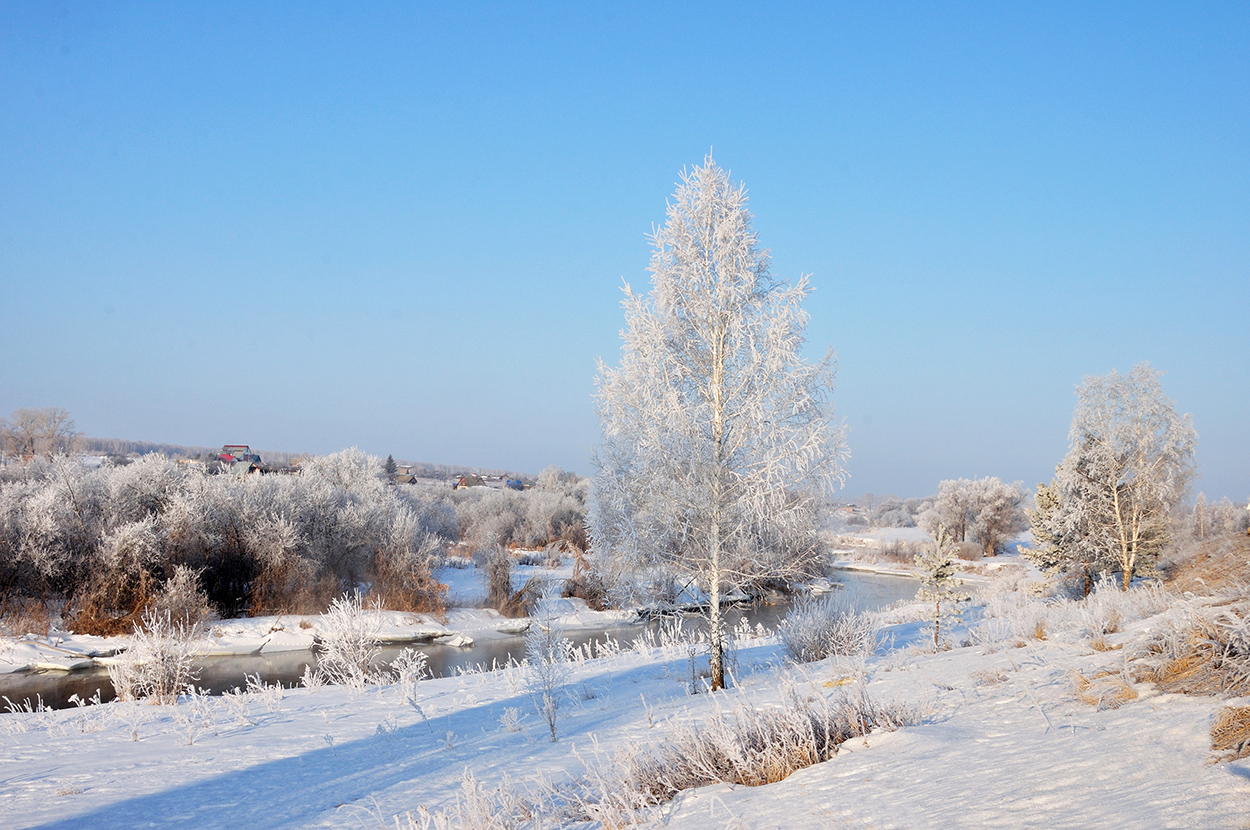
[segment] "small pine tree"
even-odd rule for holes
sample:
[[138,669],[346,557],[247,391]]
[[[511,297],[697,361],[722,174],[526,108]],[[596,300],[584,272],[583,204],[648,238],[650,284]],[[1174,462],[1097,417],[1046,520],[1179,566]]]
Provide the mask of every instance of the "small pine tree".
[[384,467],[385,473],[389,476],[393,476],[396,474],[398,467],[392,455],[388,454]]
[[954,576],[955,570],[954,544],[945,526],[940,524],[935,537],[935,544],[923,553],[916,556],[914,561],[920,577],[921,587],[916,596],[922,601],[935,602],[934,650],[938,650],[940,639],[940,625],[943,614],[942,603],[953,604],[970,600],[969,595],[958,590],[963,582]]

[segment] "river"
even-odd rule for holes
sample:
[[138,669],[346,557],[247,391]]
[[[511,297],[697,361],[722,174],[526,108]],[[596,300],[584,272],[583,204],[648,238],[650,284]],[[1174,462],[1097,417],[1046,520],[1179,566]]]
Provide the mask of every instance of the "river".
[[[246,676],[259,676],[264,683],[279,682],[288,687],[298,686],[307,666],[316,666],[317,655],[312,651],[292,651],[267,654],[209,657],[197,661],[197,686],[215,694],[247,685]],[[19,673],[0,675],[0,712],[8,709],[3,697],[14,703],[29,702],[33,707],[40,699],[49,708],[67,708],[73,695],[87,701],[98,693],[102,703],[115,697],[107,670],[98,667],[75,672]],[[524,635],[482,638],[471,647],[461,648],[437,644],[383,647],[377,662],[388,665],[405,647],[424,651],[433,677],[444,677],[525,658]],[[910,578],[853,571],[840,571],[837,578],[860,610],[875,610],[914,597],[919,583]],[[733,627],[744,617],[754,626],[758,624],[774,631],[791,607],[790,599],[774,603],[732,608],[727,611],[727,623]],[[660,625],[653,622],[599,630],[580,630],[566,635],[576,648],[603,639],[606,633],[626,648],[649,627]],[[697,627],[701,621],[696,618],[687,623]]]

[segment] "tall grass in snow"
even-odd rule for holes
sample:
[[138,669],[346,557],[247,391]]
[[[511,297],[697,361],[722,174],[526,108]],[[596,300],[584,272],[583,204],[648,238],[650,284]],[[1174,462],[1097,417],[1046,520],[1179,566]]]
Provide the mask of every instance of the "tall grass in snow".
[[778,635],[789,658],[797,662],[813,662],[832,656],[866,655],[875,651],[878,642],[879,624],[874,613],[856,610],[854,595],[842,591],[817,598],[802,599],[794,606],[778,629]]
[[456,805],[449,810],[409,813],[401,830],[515,830],[597,822],[605,828],[641,824],[653,818],[653,808],[670,800],[683,790],[718,782],[752,787],[774,783],[803,768],[831,759],[843,742],[877,729],[891,730],[917,722],[917,714],[909,707],[874,702],[862,688],[828,699],[786,695],[779,707],[760,707],[744,700],[729,706],[719,705],[700,723],[688,723],[672,728],[662,740],[605,759],[598,753],[586,760],[586,772],[578,780],[561,784],[538,781],[526,791],[508,782],[489,791],[468,774]]
[[159,615],[150,611],[144,615],[141,626],[136,627],[130,647],[106,666],[117,697],[122,700],[154,699],[158,703],[171,704],[193,683],[197,676],[192,665],[194,650],[192,640],[197,629],[172,620],[169,614]]

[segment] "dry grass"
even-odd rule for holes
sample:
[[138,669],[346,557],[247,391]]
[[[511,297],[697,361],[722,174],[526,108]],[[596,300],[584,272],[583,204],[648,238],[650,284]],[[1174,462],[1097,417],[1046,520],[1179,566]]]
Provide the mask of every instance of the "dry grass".
[[955,544],[955,550],[956,556],[961,560],[972,562],[981,561],[983,553],[981,547],[975,543],[966,541]]
[[[779,708],[758,708],[745,700],[728,711],[719,707],[700,725],[687,725],[673,729],[661,743],[632,749],[606,766],[588,771],[595,795],[583,802],[584,818],[597,818],[646,805],[664,804],[682,791],[717,782],[747,786],[760,786],[781,781],[796,771],[832,758],[842,743],[876,729],[891,730],[918,722],[918,716],[909,706],[876,704],[861,688],[829,699],[787,695]],[[619,800],[620,809],[609,806]]]
[[1122,644],[1118,645],[1113,645],[1107,641],[1104,635],[1100,634],[1096,634],[1091,639],[1090,645],[1093,650],[1100,652],[1105,652],[1114,650],[1118,650],[1123,648]]
[[1250,756],[1250,706],[1230,706],[1221,710],[1217,715],[1211,727],[1212,746],[1213,750],[1222,751],[1224,760],[1234,760]]
[[1250,600],[1223,599],[1209,605],[1192,607],[1185,618],[1166,627],[1147,642],[1144,653],[1139,659],[1137,680],[1153,682],[1161,691],[1174,693],[1250,695],[1250,622],[1247,618],[1250,610]]
[[899,539],[894,539],[883,542],[876,551],[877,558],[888,562],[902,564],[909,566],[913,564],[915,556],[921,552],[921,545],[913,541],[906,541]]
[[66,617],[67,628],[76,633],[108,637],[127,634],[134,630],[141,620],[142,607],[127,613],[107,611],[94,603],[86,603]]
[[918,722],[918,715],[908,706],[875,704],[861,688],[829,699],[787,694],[779,707],[760,708],[743,699],[727,709],[719,706],[702,723],[674,726],[656,743],[634,747],[615,757],[603,758],[592,738],[594,757],[587,759],[573,751],[588,767],[578,780],[555,784],[542,778],[523,788],[507,780],[489,791],[466,772],[461,793],[452,808],[432,811],[423,807],[395,822],[399,830],[536,830],[553,827],[584,826],[589,822],[607,829],[665,824],[655,809],[686,789],[717,782],[754,786],[778,782],[796,771],[832,758],[841,743],[876,729],[890,730]]
[[1175,555],[1172,561],[1161,567],[1170,588],[1177,592],[1189,592],[1206,595],[1250,585],[1250,537],[1242,535],[1230,535],[1198,543],[1192,552],[1182,552]]
[[47,634],[51,625],[51,616],[46,603],[32,598],[22,597],[10,597],[0,602],[0,636],[19,638],[27,634],[36,634],[43,636]]
[[1115,709],[1137,698],[1137,692],[1119,671],[1102,671],[1088,678],[1079,673],[1075,674],[1074,683],[1076,696],[1082,702],[1100,709]]

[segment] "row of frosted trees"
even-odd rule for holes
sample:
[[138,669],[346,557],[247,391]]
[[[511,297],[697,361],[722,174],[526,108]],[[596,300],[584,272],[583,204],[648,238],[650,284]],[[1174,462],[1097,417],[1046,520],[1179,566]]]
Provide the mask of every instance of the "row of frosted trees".
[[431,572],[451,544],[465,543],[473,549],[509,545],[542,545],[558,538],[584,544],[582,525],[584,490],[566,474],[545,473],[546,488],[523,492],[388,485],[378,460],[353,449],[310,460],[298,476],[213,476],[201,468],[151,454],[125,466],[89,467],[71,457],[40,458],[0,468],[0,603],[33,600],[56,603],[77,631],[124,630],[180,568],[190,570],[215,611],[224,616],[320,610],[341,593],[363,587],[392,607],[414,610],[440,610],[444,594]]

